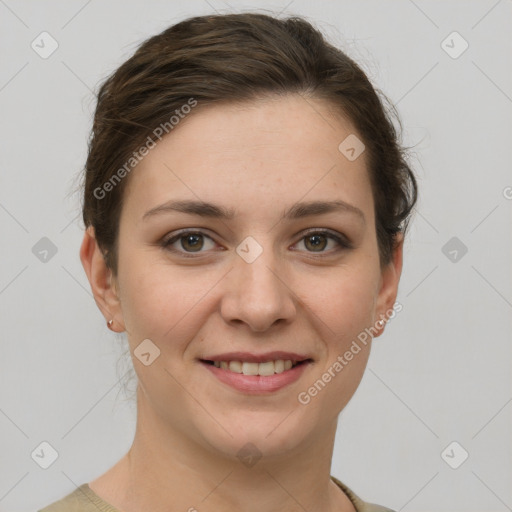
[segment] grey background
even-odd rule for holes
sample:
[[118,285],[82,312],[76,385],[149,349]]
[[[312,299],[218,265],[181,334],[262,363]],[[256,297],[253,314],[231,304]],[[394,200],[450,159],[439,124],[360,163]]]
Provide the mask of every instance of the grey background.
[[[84,164],[97,84],[126,59],[145,38],[190,15],[267,8],[276,13],[305,15],[361,64],[371,79],[398,107],[404,126],[404,142],[415,147],[412,162],[418,175],[421,196],[405,250],[405,265],[398,298],[404,308],[375,343],[362,384],[340,418],[332,472],[365,499],[386,505],[398,511],[512,511],[511,265],[511,188],[512,94],[510,25],[512,1],[326,1],[224,2],[219,0],[169,1],[28,1],[0,0],[0,107],[1,111],[0,194],[1,255],[0,276],[1,349],[0,366],[0,511],[26,512],[48,504],[107,470],[128,451],[134,434],[135,408],[128,396],[134,388],[123,337],[111,334],[93,300],[78,255],[82,234],[76,176]],[[58,451],[58,459],[47,469],[42,469],[30,455],[45,440]],[[60,47],[44,60],[30,46],[42,31],[48,31]],[[458,58],[451,58],[440,44],[455,30],[470,44]],[[32,250],[43,236],[51,240],[58,251],[43,263]],[[461,448],[440,455],[454,440],[470,454],[467,460],[455,470],[445,462],[459,462]],[[465,255],[455,246],[442,247],[454,236],[468,248]],[[447,39],[455,52],[461,41]]]

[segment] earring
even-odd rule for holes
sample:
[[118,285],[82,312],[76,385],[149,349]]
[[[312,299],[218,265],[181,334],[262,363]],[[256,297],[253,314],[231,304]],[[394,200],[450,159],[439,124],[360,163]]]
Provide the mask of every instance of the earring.
[[381,319],[382,320],[377,321],[377,326],[378,324],[379,328],[382,328],[386,322],[385,321]]
[[107,327],[111,330],[113,330],[113,319],[112,319],[108,321],[107,322]]

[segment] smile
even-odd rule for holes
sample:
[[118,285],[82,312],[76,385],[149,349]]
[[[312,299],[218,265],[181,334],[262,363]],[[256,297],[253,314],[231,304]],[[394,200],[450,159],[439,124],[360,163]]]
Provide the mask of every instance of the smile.
[[280,359],[257,363],[257,362],[227,361],[204,361],[213,365],[217,368],[240,374],[249,375],[253,375],[268,376],[281,373],[294,367],[298,364],[304,363],[306,361],[284,360]]
[[300,361],[292,360],[285,360],[278,359],[258,363],[256,362],[239,361],[235,360],[229,361],[218,361],[200,360],[201,365],[212,373],[218,381],[245,394],[266,394],[275,392],[295,382],[312,363],[312,359],[308,359]]

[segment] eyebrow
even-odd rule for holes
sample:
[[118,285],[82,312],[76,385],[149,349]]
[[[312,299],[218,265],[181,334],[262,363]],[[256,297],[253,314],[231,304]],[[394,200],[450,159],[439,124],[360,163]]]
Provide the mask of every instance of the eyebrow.
[[[187,214],[219,219],[230,220],[236,216],[236,211],[215,204],[202,201],[190,200],[171,200],[149,210],[143,215],[142,219],[145,220],[156,215],[171,212],[179,212]],[[320,215],[334,212],[355,214],[365,223],[365,217],[362,210],[342,200],[336,200],[332,201],[312,201],[299,203],[295,204],[283,213],[282,219],[289,220],[299,219],[311,216]]]

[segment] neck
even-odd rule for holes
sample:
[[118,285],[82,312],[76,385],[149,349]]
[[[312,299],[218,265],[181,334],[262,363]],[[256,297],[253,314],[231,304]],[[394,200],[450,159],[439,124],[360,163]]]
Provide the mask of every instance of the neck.
[[184,511],[195,512],[243,510],[247,512],[261,512],[263,504],[267,512],[287,512],[296,511],[297,507],[308,511],[321,510],[327,512],[356,512],[346,494],[330,479],[330,469],[336,429],[336,421],[321,433],[315,432],[310,441],[287,451],[285,455],[263,457],[257,461],[230,457],[178,430],[169,428],[138,393],[137,427],[133,444],[127,455],[105,474],[90,484],[91,489],[106,501],[124,512],[151,510],[155,512]]

